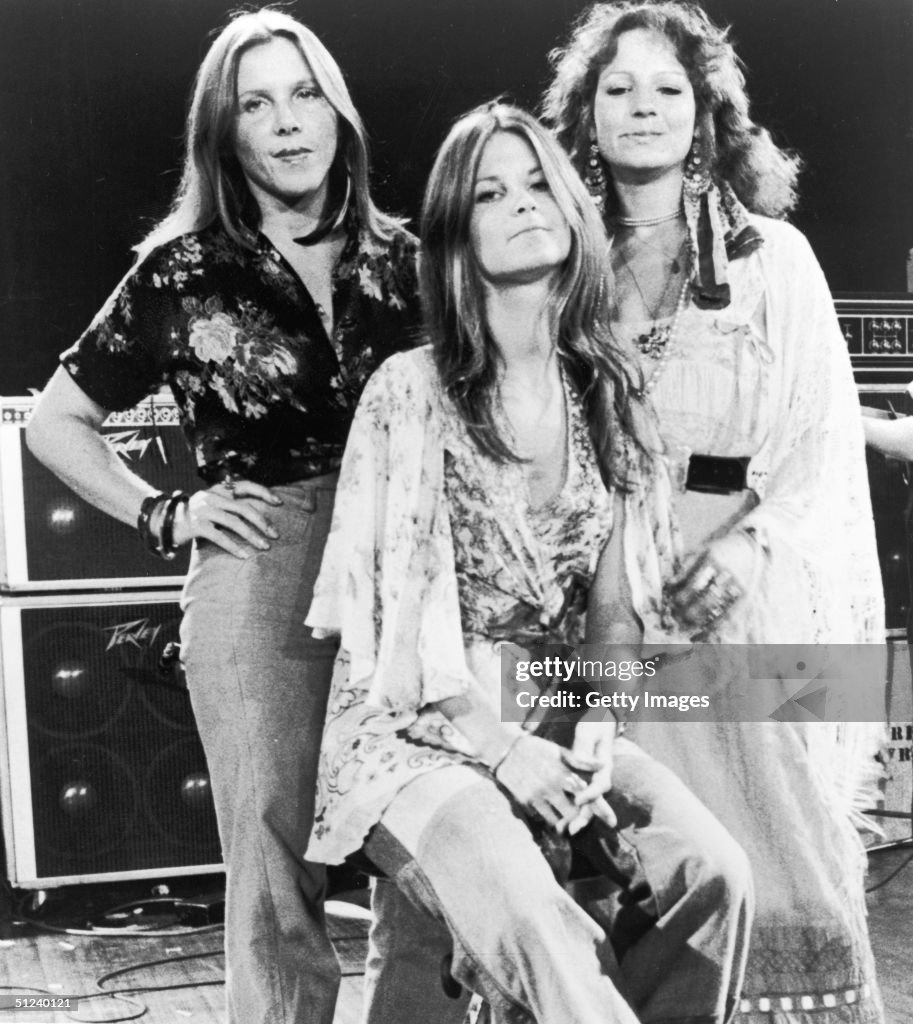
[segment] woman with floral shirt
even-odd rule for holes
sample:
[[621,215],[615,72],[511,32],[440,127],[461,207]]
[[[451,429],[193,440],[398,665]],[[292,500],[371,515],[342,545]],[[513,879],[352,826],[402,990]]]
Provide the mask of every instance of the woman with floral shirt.
[[[281,12],[265,10],[238,16],[219,34],[200,67],[189,117],[184,175],[171,212],[138,248],[138,261],[78,342],[68,351],[31,419],[27,437],[34,452],[88,501],[126,522],[137,522],[150,547],[164,555],[193,540],[194,553],[185,590],[182,646],[190,693],[211,776],[228,879],[226,933],[228,1018],[236,1024],[332,1024],[340,971],[323,922],[324,868],[303,859],[312,820],[317,756],[336,644],[314,638],[303,624],[329,526],[338,468],[355,405],[367,376],[392,352],[411,346],[417,317],[415,239],[370,201],[365,133],[334,59],[308,29]],[[187,501],[162,495],[128,471],[99,436],[107,412],[130,407],[163,385],[171,386],[205,487]],[[418,1020],[445,1019],[426,1005]],[[409,1020],[404,1001],[396,1020]]]

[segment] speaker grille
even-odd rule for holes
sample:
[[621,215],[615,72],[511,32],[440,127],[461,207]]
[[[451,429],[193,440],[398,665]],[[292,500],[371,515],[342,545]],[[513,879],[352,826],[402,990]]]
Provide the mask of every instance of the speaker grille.
[[[196,731],[182,674],[159,665],[165,645],[178,639],[180,611],[176,600],[144,603],[26,607],[4,610],[19,615],[21,652],[5,651],[5,687],[17,678],[24,687],[25,727],[27,731],[36,871],[42,877],[119,873],[216,864],[221,858],[205,758]],[[21,667],[9,662],[21,656]]]
[[[98,511],[80,498],[30,454],[20,430],[19,436],[22,470],[25,546],[27,568],[26,579],[10,579],[13,584],[83,580],[90,586],[92,580],[135,579],[141,582],[150,577],[180,577],[187,573],[189,555],[185,548],[174,561],[165,562],[143,550],[134,528]],[[104,429],[104,435],[130,469],[161,491],[184,490],[190,492],[199,486],[192,457],[179,426],[158,426],[138,425],[130,428]],[[14,510],[6,509],[6,515],[15,514]]]

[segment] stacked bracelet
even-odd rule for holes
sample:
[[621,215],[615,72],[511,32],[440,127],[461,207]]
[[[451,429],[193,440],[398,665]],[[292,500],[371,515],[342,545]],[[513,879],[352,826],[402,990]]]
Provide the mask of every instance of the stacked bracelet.
[[149,552],[169,561],[175,559],[177,548],[174,542],[174,523],[178,508],[187,504],[189,497],[185,492],[175,491],[170,496],[163,492],[148,496],[143,500],[137,522],[137,529],[144,546]]
[[143,500],[137,522],[137,529],[143,545],[150,553],[157,554],[158,542],[158,530],[153,528],[153,520],[158,518],[164,504],[169,498],[166,494],[161,492],[148,496]]
[[175,558],[178,549],[174,542],[174,522],[178,508],[187,504],[190,498],[185,492],[175,491],[168,500],[163,513],[160,538],[160,555],[167,560],[171,560]]

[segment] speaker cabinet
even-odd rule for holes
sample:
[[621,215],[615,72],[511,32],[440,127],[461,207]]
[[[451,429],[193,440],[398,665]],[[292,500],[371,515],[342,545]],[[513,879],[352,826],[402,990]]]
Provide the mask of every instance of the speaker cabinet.
[[[0,588],[21,592],[100,589],[123,587],[175,586],[188,569],[189,554],[185,551],[169,563],[143,550],[135,529],[95,509],[80,498],[30,454],[26,446],[24,429],[35,400],[28,398],[0,398]],[[156,397],[127,412],[113,414],[102,429],[105,440],[130,469],[162,491],[183,490],[191,493],[200,486],[191,452],[179,424],[177,407],[172,401]]]
[[8,875],[14,886],[43,888],[72,883],[219,871],[223,869],[206,764],[180,668],[167,660],[166,644],[178,639],[180,612],[175,593],[153,592],[118,594],[10,597],[0,603],[2,670],[0,777]]

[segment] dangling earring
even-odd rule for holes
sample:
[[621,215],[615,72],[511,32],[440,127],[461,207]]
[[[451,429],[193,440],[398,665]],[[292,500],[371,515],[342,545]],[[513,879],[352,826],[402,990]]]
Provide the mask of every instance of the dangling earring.
[[708,164],[701,143],[700,132],[696,132],[685,164],[684,183],[685,197],[698,197],[710,189],[711,181]]
[[687,158],[687,164],[686,173],[695,176],[700,173],[700,166],[702,162],[699,145],[699,136],[695,136]]
[[595,141],[591,141],[588,152],[587,164],[584,178],[584,182],[601,216],[605,214],[607,195],[607,184],[604,166],[599,149]]

